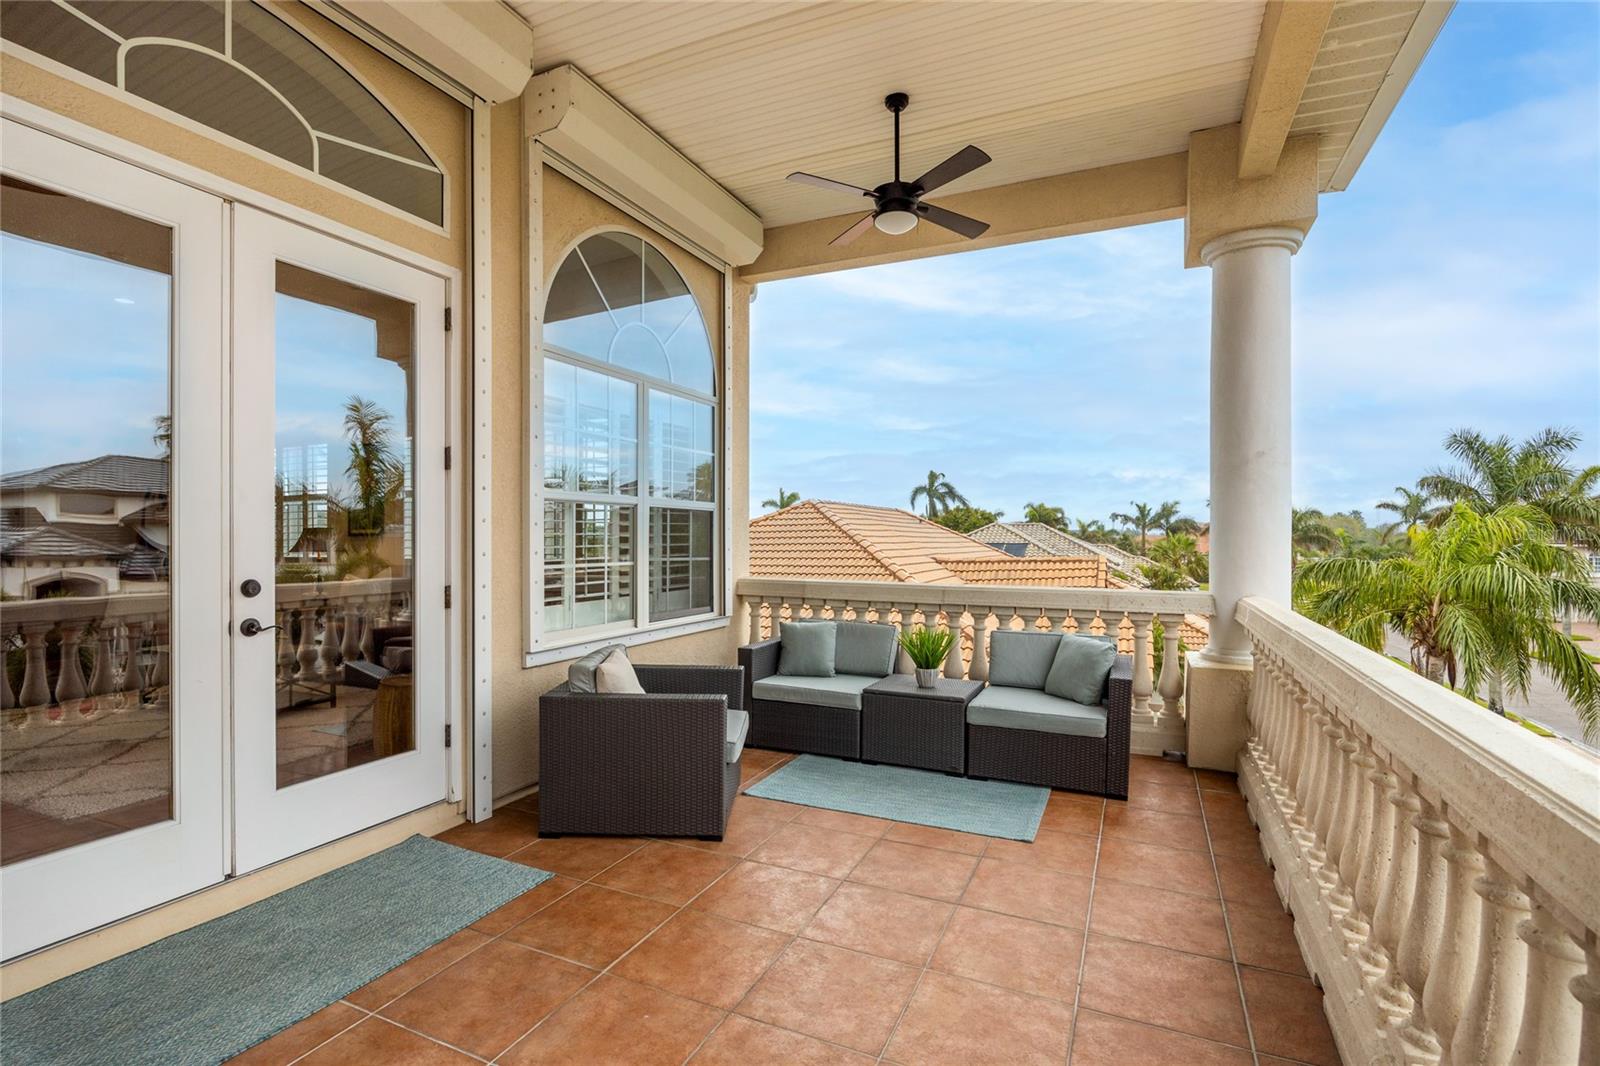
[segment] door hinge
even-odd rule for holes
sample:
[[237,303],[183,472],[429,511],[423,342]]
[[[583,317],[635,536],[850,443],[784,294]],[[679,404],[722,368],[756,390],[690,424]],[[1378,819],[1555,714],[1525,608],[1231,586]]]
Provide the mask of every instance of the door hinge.
[[452,453],[450,445],[444,448],[444,469],[448,471],[451,469],[452,457]]
[[452,746],[452,725],[447,723],[445,726],[445,736],[444,745],[447,749]]
[[447,333],[452,331],[453,325],[452,308],[446,307],[444,310],[444,328]]
[[449,584],[444,587],[444,607],[447,609],[451,608],[452,604],[452,588]]

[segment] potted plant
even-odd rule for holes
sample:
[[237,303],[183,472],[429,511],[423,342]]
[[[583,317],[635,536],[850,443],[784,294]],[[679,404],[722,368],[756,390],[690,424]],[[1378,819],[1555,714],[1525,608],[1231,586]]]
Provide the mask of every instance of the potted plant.
[[930,689],[934,687],[941,668],[955,640],[954,632],[919,626],[915,630],[901,631],[899,643],[915,666],[915,674],[918,687]]

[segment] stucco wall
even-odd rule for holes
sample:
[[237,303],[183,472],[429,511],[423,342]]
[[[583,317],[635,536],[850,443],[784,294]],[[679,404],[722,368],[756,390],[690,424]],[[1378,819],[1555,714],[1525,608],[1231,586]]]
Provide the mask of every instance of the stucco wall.
[[[522,462],[525,421],[521,321],[514,332],[499,310],[518,296],[523,267],[520,232],[497,221],[495,256],[496,341],[494,363],[493,663],[494,792],[499,797],[524,789],[537,781],[537,696],[565,678],[566,662],[524,669],[525,640],[523,593],[527,572],[521,524],[530,490]],[[714,347],[723,335],[722,274],[664,237],[550,168],[543,172],[543,277],[538,288],[527,289],[527,299],[543,300],[543,287],[554,275],[564,254],[582,238],[602,228],[637,233],[662,250],[690,286],[701,307]],[[748,469],[746,443],[748,285],[736,288],[732,380],[719,385],[719,396],[733,398],[727,425],[727,454],[732,484],[729,520],[736,575],[740,573],[746,551]],[[635,646],[629,654],[637,662],[733,662],[738,626],[733,626]],[[508,219],[521,212],[521,146],[512,128],[516,104],[495,108],[495,218]]]

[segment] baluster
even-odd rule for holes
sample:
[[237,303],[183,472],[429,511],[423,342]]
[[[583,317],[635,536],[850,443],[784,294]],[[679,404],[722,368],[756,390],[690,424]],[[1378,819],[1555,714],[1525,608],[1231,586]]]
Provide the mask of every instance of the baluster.
[[296,680],[304,682],[312,679],[315,670],[316,652],[313,640],[314,619],[312,613],[303,607],[297,607],[292,613],[295,629],[295,656],[297,665],[294,676]]
[[1332,712],[1324,708],[1323,743],[1323,760],[1318,772],[1317,802],[1312,830],[1313,842],[1309,852],[1314,876],[1318,882],[1320,895],[1326,896],[1337,877],[1336,861],[1338,853],[1331,840],[1331,831],[1341,802],[1343,758],[1339,745],[1344,739],[1343,729]]
[[745,597],[745,604],[749,614],[748,623],[748,636],[747,643],[752,644],[759,643],[762,639],[762,603],[755,597]]
[[1475,884],[1485,868],[1485,860],[1470,837],[1452,824],[1449,829],[1450,841],[1444,851],[1447,875],[1445,914],[1441,929],[1439,950],[1424,988],[1424,1015],[1442,1047],[1450,1047],[1470,993],[1478,958],[1482,905],[1475,892]]
[[354,604],[347,600],[343,607],[343,622],[341,627],[340,658],[343,663],[358,661],[360,654],[359,635],[360,623]]
[[1355,895],[1358,907],[1368,920],[1366,937],[1356,954],[1365,985],[1380,980],[1386,971],[1398,937],[1385,935],[1392,932],[1392,919],[1385,925],[1384,908],[1392,910],[1399,902],[1391,898],[1398,893],[1410,893],[1415,866],[1407,867],[1408,858],[1404,854],[1409,818],[1398,824],[1403,815],[1398,803],[1401,798],[1398,779],[1386,766],[1378,765],[1367,774],[1370,785],[1371,829]]
[[1162,670],[1157,689],[1163,699],[1165,714],[1175,716],[1179,713],[1183,691],[1179,645],[1181,618],[1162,617],[1164,649]]
[[1413,909],[1413,896],[1417,884],[1420,842],[1415,821],[1422,808],[1421,800],[1403,781],[1393,777],[1394,785],[1387,798],[1387,813],[1392,822],[1391,828],[1392,854],[1388,871],[1379,884],[1379,892],[1373,920],[1373,938],[1387,968],[1387,982],[1377,993],[1380,1008],[1391,1026],[1399,1026],[1409,1017],[1412,1007],[1408,992],[1405,1000],[1391,1005],[1385,997],[1385,989],[1405,987],[1398,977],[1400,945],[1404,927]]
[[86,686],[82,673],[79,653],[84,623],[64,622],[60,626],[60,657],[55,695],[55,702],[64,706],[71,701],[81,700],[85,694]]
[[97,624],[94,636],[95,657],[88,685],[89,695],[99,698],[109,694],[115,689],[114,652],[113,648],[114,636],[114,623],[103,620]]
[[1304,800],[1303,794],[1296,787],[1304,766],[1310,755],[1308,744],[1312,721],[1301,696],[1302,689],[1291,676],[1287,678],[1280,696],[1289,721],[1288,758],[1283,774],[1283,791],[1280,802],[1286,821],[1290,821],[1299,814]]
[[1135,621],[1135,641],[1132,686],[1133,713],[1148,718],[1154,718],[1150,705],[1153,688],[1150,649],[1151,623],[1153,616],[1140,615]]
[[288,609],[280,606],[275,609],[275,623],[278,624],[276,661],[277,665],[277,676],[279,683],[286,684],[292,680],[295,665],[292,615]]
[[1391,1019],[1407,1012],[1408,1019],[1401,1028],[1400,1039],[1408,1065],[1439,1062],[1443,1050],[1426,1017],[1423,1001],[1446,922],[1447,892],[1449,875],[1446,852],[1450,839],[1450,828],[1430,803],[1420,797],[1409,795],[1419,809],[1411,819],[1416,832],[1415,864],[1416,876],[1409,913],[1396,916],[1402,925],[1389,981],[1378,993],[1380,1004]]
[[1341,919],[1350,907],[1349,897],[1341,880],[1341,864],[1345,841],[1353,824],[1356,807],[1355,788],[1356,775],[1359,771],[1353,760],[1358,746],[1341,725],[1336,722],[1339,733],[1334,745],[1330,770],[1334,799],[1323,838],[1326,850],[1326,862],[1320,874],[1320,880],[1330,910],[1331,928],[1336,932]]
[[149,685],[153,690],[167,686],[170,680],[171,649],[170,644],[170,629],[167,616],[163,614],[155,619],[150,626],[153,656],[150,673]]
[[962,619],[964,608],[947,607],[945,613],[945,627],[953,638],[945,659],[944,674],[947,678],[962,679],[964,672],[961,642],[963,628]]
[[1503,868],[1491,859],[1473,888],[1482,901],[1477,961],[1472,987],[1450,1045],[1452,1063],[1503,1063],[1508,1060],[1517,1039],[1527,978],[1528,946],[1518,935],[1518,928],[1532,908],[1530,899]]
[[1309,691],[1297,684],[1295,691],[1295,699],[1307,721],[1305,729],[1305,750],[1295,791],[1298,799],[1297,809],[1290,819],[1291,828],[1301,845],[1301,852],[1308,860],[1312,849],[1316,846],[1315,817],[1321,798],[1320,789],[1326,756],[1325,747],[1327,739],[1324,732],[1329,720],[1321,703],[1313,704]]
[[1577,1061],[1585,1066],[1600,1062],[1600,956],[1592,948],[1586,951],[1587,968],[1585,973],[1573,978],[1569,984],[1570,990],[1581,1006],[1582,1012],[1581,1034]]
[[373,631],[376,623],[370,614],[367,604],[361,602],[358,606],[358,617],[360,626],[359,653],[361,660],[371,663],[375,661],[375,640]]
[[1535,906],[1531,918],[1520,922],[1517,935],[1528,945],[1527,979],[1523,1001],[1523,1015],[1516,1043],[1510,1059],[1511,1066],[1542,1066],[1546,1064],[1577,1062],[1582,1033],[1582,1006],[1572,994],[1572,982],[1581,975],[1584,967],[1584,952],[1544,907]]
[[326,605],[313,610],[313,624],[321,632],[317,647],[318,655],[316,665],[317,673],[325,680],[333,678],[338,667],[337,654],[337,643],[334,632],[332,607]]
[[10,682],[8,663],[9,653],[12,649],[11,635],[5,634],[0,636],[0,711],[9,710],[17,706],[17,700]]
[[969,671],[969,679],[977,681],[988,681],[988,641],[989,633],[988,620],[991,608],[985,606],[973,610],[973,646],[971,663]]
[[[902,634],[908,634],[913,631],[915,607],[911,605],[903,605],[899,607],[900,629]],[[911,674],[914,670],[914,665],[903,647],[897,648],[896,667],[896,674]]]
[[1370,907],[1358,898],[1357,891],[1365,865],[1371,854],[1374,820],[1373,789],[1369,777],[1377,763],[1364,741],[1357,739],[1357,749],[1351,759],[1354,769],[1352,801],[1350,808],[1351,820],[1344,835],[1339,861],[1339,871],[1343,889],[1346,912],[1335,925],[1335,931],[1343,936],[1346,953],[1354,952],[1370,933]]

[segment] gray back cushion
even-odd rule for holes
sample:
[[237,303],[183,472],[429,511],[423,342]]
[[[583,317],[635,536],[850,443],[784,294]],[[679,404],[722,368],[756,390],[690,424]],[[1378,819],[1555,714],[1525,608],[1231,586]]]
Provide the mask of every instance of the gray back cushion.
[[1063,634],[1043,689],[1047,694],[1085,705],[1100,704],[1103,690],[1117,654],[1114,638],[1089,635]]
[[989,682],[994,685],[1043,690],[1060,642],[1060,636],[1056,633],[998,630],[991,635]]
[[596,681],[596,672],[599,666],[612,652],[623,648],[622,644],[611,644],[592,652],[571,663],[568,670],[568,683],[570,692],[589,694],[597,692]]
[[835,661],[837,638],[837,628],[834,622],[813,620],[798,623],[784,622],[780,624],[781,648],[778,673],[785,676],[832,677],[836,674]]
[[841,621],[837,624],[837,640],[835,660],[836,673],[879,677],[887,676],[893,671],[898,635],[896,628],[888,624],[853,621]]

